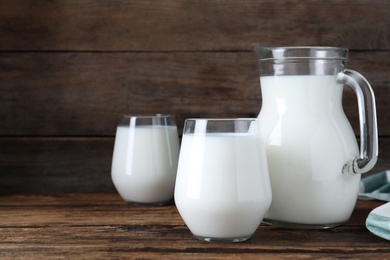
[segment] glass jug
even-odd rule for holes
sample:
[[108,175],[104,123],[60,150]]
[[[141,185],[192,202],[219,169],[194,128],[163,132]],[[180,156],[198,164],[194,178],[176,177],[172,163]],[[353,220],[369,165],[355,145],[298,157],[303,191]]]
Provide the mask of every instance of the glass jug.
[[[272,202],[263,222],[281,227],[318,229],[335,227],[349,221],[357,199],[361,174],[371,170],[377,161],[378,145],[375,100],[373,90],[365,78],[356,71],[345,69],[349,49],[330,47],[284,47],[264,48],[254,42],[252,48],[258,56],[260,71],[260,81],[262,97],[262,106],[258,117],[261,129],[265,139],[272,193]],[[352,128],[342,108],[343,84],[350,86],[357,94],[360,124],[360,151]]]

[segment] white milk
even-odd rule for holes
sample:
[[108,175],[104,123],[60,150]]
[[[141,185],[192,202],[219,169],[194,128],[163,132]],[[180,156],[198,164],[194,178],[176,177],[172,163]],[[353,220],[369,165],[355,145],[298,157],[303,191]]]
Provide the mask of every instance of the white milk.
[[176,205],[183,219],[188,227],[195,236],[218,238],[229,238],[250,236],[255,232],[268,208],[271,201],[271,193],[265,151],[262,141],[258,136],[250,134],[235,134],[226,133],[222,134],[209,134],[205,136],[200,134],[183,134],[175,191],[175,199]]
[[112,166],[112,179],[119,193],[126,202],[148,203],[165,202],[170,200],[173,196],[179,150],[179,143],[177,129],[175,126],[137,126],[133,128],[118,126],[116,134]]
[[262,108],[259,115],[261,131],[265,137],[273,199],[269,210],[265,218],[279,221],[304,224],[319,224],[342,223],[348,220],[354,207],[358,194],[360,175],[342,174],[343,165],[350,160],[358,155],[358,148],[354,133],[343,111],[341,102],[343,86],[337,83],[334,76],[281,76],[279,77],[260,77],[263,100]]

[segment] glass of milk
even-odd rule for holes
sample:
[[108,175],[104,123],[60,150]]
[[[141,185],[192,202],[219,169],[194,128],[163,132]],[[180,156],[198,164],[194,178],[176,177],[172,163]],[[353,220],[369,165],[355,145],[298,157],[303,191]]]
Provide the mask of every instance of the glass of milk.
[[139,116],[127,115],[121,116],[117,126],[112,163],[111,176],[114,184],[122,199],[130,204],[143,205],[163,205],[170,201],[173,197],[179,151],[179,141],[176,123],[174,115],[162,115],[158,114],[149,116],[143,115]]
[[271,192],[265,148],[259,131],[257,119],[186,119],[184,126],[177,175],[174,198],[179,212],[185,223],[196,238],[206,241],[241,242],[249,239],[257,229],[270,205],[271,201]]

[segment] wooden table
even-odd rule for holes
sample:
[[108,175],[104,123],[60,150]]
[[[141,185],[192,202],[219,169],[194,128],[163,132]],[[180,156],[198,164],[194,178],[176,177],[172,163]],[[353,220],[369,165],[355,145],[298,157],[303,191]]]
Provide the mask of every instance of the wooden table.
[[261,225],[251,239],[242,243],[208,243],[195,239],[185,225],[173,204],[160,207],[139,207],[126,205],[116,193],[62,193],[46,195],[5,195],[0,197],[0,259],[40,259],[44,258],[87,259],[133,258],[194,259],[204,258],[223,259],[255,259],[282,258],[286,259],[349,258],[385,259],[390,253],[390,242],[371,234],[365,227],[365,219],[372,209],[384,203],[379,201],[358,201],[350,221],[345,225],[329,230],[293,230]]

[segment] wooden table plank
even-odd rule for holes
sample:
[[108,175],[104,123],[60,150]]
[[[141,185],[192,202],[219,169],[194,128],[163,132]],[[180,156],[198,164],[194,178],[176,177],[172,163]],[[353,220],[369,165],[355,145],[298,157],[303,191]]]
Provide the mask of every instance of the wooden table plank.
[[161,207],[138,207],[126,205],[116,193],[63,193],[47,195],[9,195],[0,197],[0,255],[1,259],[22,258],[45,258],[52,257],[100,259],[129,257],[169,259],[179,258],[194,259],[202,257],[217,259],[241,259],[268,258],[297,259],[326,258],[378,258],[390,253],[389,242],[373,235],[363,225],[369,211],[384,203],[377,201],[358,201],[350,221],[345,225],[329,230],[293,230],[261,225],[250,240],[238,244],[208,243],[195,239],[185,225],[173,204]]

